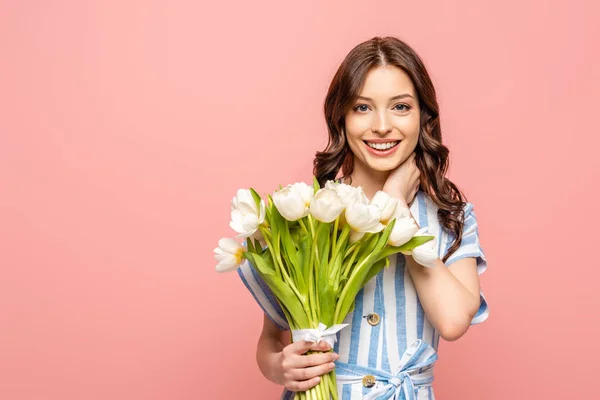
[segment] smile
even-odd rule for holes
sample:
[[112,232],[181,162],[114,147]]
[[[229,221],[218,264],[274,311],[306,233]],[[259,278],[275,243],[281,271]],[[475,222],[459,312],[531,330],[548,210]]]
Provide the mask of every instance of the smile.
[[368,146],[374,149],[384,151],[382,150],[387,150],[396,146],[400,143],[400,141],[396,141],[384,143],[376,143],[372,142],[364,141]]

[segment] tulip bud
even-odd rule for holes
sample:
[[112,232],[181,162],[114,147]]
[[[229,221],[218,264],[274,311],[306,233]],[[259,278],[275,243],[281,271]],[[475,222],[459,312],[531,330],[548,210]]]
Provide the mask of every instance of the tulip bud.
[[310,204],[310,214],[317,220],[321,222],[332,222],[338,217],[343,210],[344,206],[341,199],[334,189],[324,188],[316,192]]
[[388,240],[388,244],[395,246],[401,246],[407,242],[418,232],[419,228],[414,219],[410,215],[410,210],[405,207],[397,207],[394,213],[395,222],[389,237]]
[[[412,254],[413,259],[418,263],[426,267],[433,268],[435,265],[438,258],[437,247],[438,249],[437,237],[436,239],[435,235],[433,239],[420,245],[416,247],[410,252],[401,252],[404,254]],[[413,236],[430,236],[428,232],[428,228],[422,228]]]
[[215,258],[219,262],[215,268],[217,272],[227,272],[235,270],[241,265],[243,252],[247,249],[232,238],[221,238],[218,243],[219,247],[213,249]]
[[264,222],[266,213],[264,200],[260,199],[260,208],[258,208],[250,190],[246,189],[239,189],[236,194],[236,195],[231,201],[231,217],[230,226],[234,231],[238,233],[238,238],[251,236],[250,235],[257,231],[259,225]]
[[374,205],[356,203],[349,206],[346,210],[345,216],[347,222],[355,231],[362,232],[376,233],[382,231],[385,227],[380,223],[381,211],[378,207]]
[[272,197],[276,208],[283,217],[289,221],[295,221],[308,215],[311,201],[314,196],[314,189],[303,182],[298,182],[287,186],[279,190],[274,192]]
[[381,222],[385,225],[387,225],[389,220],[391,220],[393,216],[399,201],[397,198],[391,196],[387,193],[383,191],[377,191],[369,203],[379,207],[381,211]]

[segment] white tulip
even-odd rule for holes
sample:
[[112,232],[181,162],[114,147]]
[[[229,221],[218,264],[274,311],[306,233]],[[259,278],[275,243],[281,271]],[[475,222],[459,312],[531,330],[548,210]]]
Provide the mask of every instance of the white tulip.
[[272,197],[275,205],[280,214],[286,219],[290,221],[295,221],[308,215],[311,201],[314,196],[314,189],[303,182],[299,182],[287,186],[280,190],[274,192]]
[[393,217],[399,202],[398,198],[390,196],[389,194],[381,190],[376,192],[372,199],[371,198],[370,204],[374,204],[380,208],[382,212],[380,221],[385,225],[387,225],[388,221]]
[[238,233],[237,238],[248,237],[257,231],[259,225],[263,223],[265,219],[266,210],[264,201],[260,199],[260,208],[258,208],[250,190],[246,189],[239,189],[236,194],[236,195],[231,201],[231,217],[230,226],[234,231]]
[[214,249],[214,253],[215,259],[219,262],[215,268],[217,272],[228,272],[236,269],[242,264],[242,254],[247,249],[232,238],[221,238],[218,243],[219,247]]
[[409,208],[398,206],[394,212],[394,216],[396,219],[388,240],[388,244],[395,246],[401,246],[407,242],[418,232],[419,228],[415,220],[411,217]]
[[344,205],[340,197],[335,190],[327,188],[322,188],[316,192],[310,204],[310,214],[317,220],[321,222],[332,222],[337,218],[344,209]]
[[342,183],[338,183],[334,181],[327,181],[324,188],[335,190],[341,199],[343,203],[345,208],[352,204],[368,204],[368,199],[364,193],[362,187],[356,187],[346,184]]
[[[402,252],[403,254],[408,255],[412,255],[413,259],[418,263],[426,267],[433,268],[437,262],[438,256],[437,247],[438,249],[437,237],[436,239],[435,235],[433,239],[419,246],[415,247],[412,251]],[[420,228],[414,236],[431,236],[428,232],[428,228]]]
[[346,221],[354,231],[362,232],[377,233],[384,229],[384,225],[380,223],[381,211],[378,206],[367,204],[356,203],[348,206],[345,213]]

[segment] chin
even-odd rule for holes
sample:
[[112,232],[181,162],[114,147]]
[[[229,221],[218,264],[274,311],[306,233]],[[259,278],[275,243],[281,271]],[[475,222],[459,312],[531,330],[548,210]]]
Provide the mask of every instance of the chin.
[[380,161],[375,163],[369,163],[368,166],[373,170],[381,172],[388,172],[393,170],[399,166],[401,164],[399,160],[395,160],[393,161],[384,162]]

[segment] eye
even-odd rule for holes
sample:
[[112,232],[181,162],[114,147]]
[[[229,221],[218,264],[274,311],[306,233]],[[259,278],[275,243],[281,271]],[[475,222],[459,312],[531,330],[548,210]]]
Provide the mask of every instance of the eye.
[[354,107],[355,112],[356,111],[365,112],[368,110],[368,106],[364,104],[360,104]]
[[[408,111],[410,108],[411,107],[405,104],[397,104],[394,108],[394,110],[401,111]],[[397,108],[399,107],[404,107],[403,109]]]

